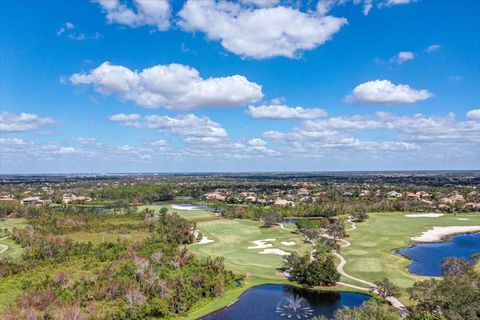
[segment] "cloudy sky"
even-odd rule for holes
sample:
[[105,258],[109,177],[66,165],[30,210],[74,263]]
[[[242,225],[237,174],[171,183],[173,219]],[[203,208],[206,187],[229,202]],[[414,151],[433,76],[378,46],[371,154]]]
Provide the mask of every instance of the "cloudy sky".
[[251,0],[228,1],[202,0],[168,0],[23,1],[7,0],[0,3],[0,110],[0,173],[149,172],[240,171],[272,171],[480,169],[480,1],[462,0]]

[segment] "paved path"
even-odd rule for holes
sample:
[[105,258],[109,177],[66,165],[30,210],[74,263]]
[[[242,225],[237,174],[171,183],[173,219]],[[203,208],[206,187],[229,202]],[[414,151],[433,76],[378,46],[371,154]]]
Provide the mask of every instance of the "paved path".
[[[0,245],[0,254],[3,253],[8,250],[9,247],[7,245],[1,244]],[[10,237],[2,237],[4,238],[0,238],[0,241],[4,240]]]

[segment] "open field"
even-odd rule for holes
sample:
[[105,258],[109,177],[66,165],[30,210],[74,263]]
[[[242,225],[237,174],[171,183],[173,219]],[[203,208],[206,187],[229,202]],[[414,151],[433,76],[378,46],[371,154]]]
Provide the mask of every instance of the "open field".
[[6,218],[2,220],[0,220],[0,230],[6,229],[11,230],[16,227],[17,228],[24,228],[27,224],[26,219],[22,218]]
[[215,214],[212,212],[204,210],[186,210],[174,209],[170,206],[174,203],[166,202],[167,203],[147,205],[138,206],[136,210],[142,211],[147,208],[154,211],[157,215],[161,208],[167,208],[169,213],[175,212],[185,219],[190,220],[200,220],[215,217]]
[[115,242],[119,239],[122,240],[137,241],[141,241],[147,238],[149,234],[147,230],[132,230],[127,233],[103,232],[84,232],[82,231],[65,234],[65,237],[69,238],[76,242],[81,242],[85,243],[90,242],[93,244],[98,244],[102,242]]
[[[411,263],[408,259],[394,253],[395,249],[407,246],[412,242],[410,237],[417,236],[434,226],[457,226],[480,225],[480,214],[449,215],[433,218],[411,218],[405,217],[405,213],[369,213],[370,217],[366,222],[357,224],[357,229],[350,231],[347,240],[351,242],[351,246],[341,249],[341,253],[347,261],[344,270],[351,275],[372,282],[386,276],[393,282],[404,289],[411,286],[414,282],[425,278],[410,274],[406,268]],[[342,277],[341,281],[352,284],[361,285],[352,280]],[[405,291],[402,296],[402,301],[407,302]]]
[[[277,269],[282,266],[282,256],[275,254],[260,254],[263,250],[274,249],[278,249],[288,252],[296,252],[303,253],[311,251],[311,245],[304,243],[303,237],[294,233],[290,230],[286,230],[279,227],[265,228],[261,227],[261,223],[252,221],[240,220],[214,219],[214,220],[199,222],[197,226],[201,233],[214,241],[213,243],[203,244],[195,244],[188,247],[191,251],[200,255],[217,256],[221,256],[225,258],[225,263],[233,272],[244,274],[249,273],[256,276],[268,278],[278,278],[282,276],[281,271]],[[253,241],[264,239],[276,239],[267,243],[273,246],[255,249],[247,248],[255,245]],[[289,244],[290,240],[296,243],[293,245],[285,245],[280,242]]]

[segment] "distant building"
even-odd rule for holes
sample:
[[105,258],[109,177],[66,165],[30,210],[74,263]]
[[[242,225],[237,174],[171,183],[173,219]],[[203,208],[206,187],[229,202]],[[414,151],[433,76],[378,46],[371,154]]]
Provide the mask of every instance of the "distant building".
[[21,205],[43,205],[47,202],[46,201],[41,199],[38,197],[28,197],[21,200]]
[[289,200],[277,198],[274,202],[273,204],[276,206],[294,206],[294,202]]
[[387,197],[394,198],[398,198],[402,197],[402,194],[396,191],[391,191],[387,193]]
[[0,195],[0,201],[13,201],[17,200],[12,196],[14,195],[6,194],[2,194],[4,195]]
[[91,199],[90,197],[82,196],[77,196],[73,194],[63,194],[62,198],[63,202],[67,204],[74,201],[84,202],[85,201],[91,201]]
[[209,200],[225,201],[226,200],[226,196],[218,193],[216,192],[210,192],[205,194],[205,198]]

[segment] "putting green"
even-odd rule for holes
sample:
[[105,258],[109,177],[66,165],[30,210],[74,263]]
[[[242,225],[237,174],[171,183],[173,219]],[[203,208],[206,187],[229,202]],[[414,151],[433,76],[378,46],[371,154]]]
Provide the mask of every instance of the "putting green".
[[[413,218],[405,217],[405,213],[369,213],[370,218],[365,223],[357,223],[357,229],[349,231],[349,236],[347,240],[351,242],[351,246],[342,248],[340,252],[348,262],[344,268],[345,272],[355,277],[372,282],[384,277],[388,278],[403,289],[409,287],[415,282],[426,278],[413,275],[406,270],[411,261],[393,252],[397,249],[407,246],[411,243],[410,237],[419,235],[434,226],[457,226],[480,225],[480,214],[476,213],[460,215],[446,215],[435,218]],[[342,281],[357,285],[362,284],[346,278],[342,277]],[[403,290],[402,301],[406,303],[408,298]],[[460,218],[468,218],[468,220],[457,220]]]
[[[228,268],[236,273],[244,274],[249,273],[255,276],[267,278],[280,278],[284,276],[279,269],[282,265],[283,256],[275,254],[259,254],[266,249],[278,249],[288,252],[296,252],[303,253],[311,251],[311,245],[304,242],[303,237],[290,230],[279,228],[281,227],[263,228],[259,222],[243,220],[216,219],[214,220],[198,222],[197,227],[203,235],[214,241],[213,243],[203,244],[194,244],[189,246],[190,251],[200,255],[211,256],[220,256],[225,258],[225,263]],[[247,249],[251,246],[255,246],[253,240],[274,239],[276,241],[266,242],[274,246],[255,249]],[[292,241],[296,244],[291,246],[286,246],[280,243],[286,241]]]
[[213,212],[205,210],[188,210],[174,209],[170,206],[174,203],[167,203],[147,205],[138,206],[136,210],[142,211],[147,208],[154,211],[154,213],[158,214],[161,208],[167,208],[169,213],[175,212],[185,219],[190,220],[200,220],[205,219],[212,218],[216,216]]

